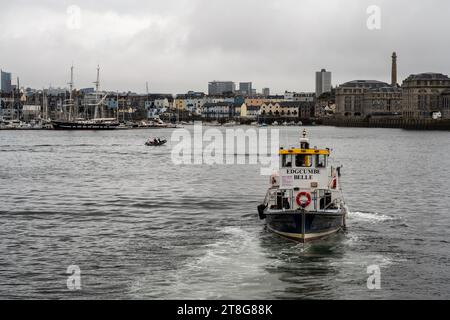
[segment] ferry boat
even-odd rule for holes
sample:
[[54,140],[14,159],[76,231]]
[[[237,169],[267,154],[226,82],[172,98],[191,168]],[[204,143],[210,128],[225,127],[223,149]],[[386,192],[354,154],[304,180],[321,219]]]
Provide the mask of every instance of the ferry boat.
[[271,176],[270,185],[263,204],[258,206],[259,217],[266,220],[267,229],[283,237],[298,241],[303,243],[324,238],[346,228],[347,207],[344,200],[340,183],[341,167],[334,167],[329,164],[330,149],[311,148],[305,129],[300,140],[300,148],[280,149],[280,172]]

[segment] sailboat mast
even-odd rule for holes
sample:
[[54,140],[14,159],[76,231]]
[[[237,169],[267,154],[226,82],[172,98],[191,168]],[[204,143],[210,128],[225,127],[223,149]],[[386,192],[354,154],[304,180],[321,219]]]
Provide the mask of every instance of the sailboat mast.
[[71,75],[69,85],[69,91],[70,89],[69,96],[69,121],[71,121],[73,116],[73,84],[74,86],[73,79],[73,72],[74,68],[72,63],[71,70]]
[[117,107],[116,112],[117,122],[119,122],[119,92],[117,89]]
[[98,64],[97,69],[97,77],[95,82],[94,83],[96,87],[96,91],[95,96],[96,100],[95,100],[96,102],[94,115],[94,119],[98,118],[99,109],[99,105],[97,105],[98,101],[98,97],[100,84],[100,68]]

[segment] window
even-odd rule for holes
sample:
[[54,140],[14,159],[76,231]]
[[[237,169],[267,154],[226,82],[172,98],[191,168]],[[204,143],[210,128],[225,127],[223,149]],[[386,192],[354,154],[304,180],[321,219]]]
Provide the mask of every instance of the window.
[[327,156],[325,155],[317,155],[316,158],[316,166],[319,168],[325,168],[326,166]]
[[296,167],[311,167],[312,163],[311,159],[311,155],[307,155],[301,154],[300,155],[296,155],[295,163]]
[[283,155],[282,158],[282,167],[288,167],[288,168],[292,167],[292,159],[293,155]]

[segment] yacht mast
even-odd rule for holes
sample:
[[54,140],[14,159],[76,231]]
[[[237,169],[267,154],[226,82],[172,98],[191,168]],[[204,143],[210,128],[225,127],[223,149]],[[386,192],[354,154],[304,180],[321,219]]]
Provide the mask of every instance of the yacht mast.
[[71,75],[69,85],[69,91],[70,89],[69,96],[69,121],[73,120],[73,84],[74,86],[73,79],[73,72],[74,68],[72,63],[71,70]]
[[96,103],[94,115],[94,119],[98,118],[99,109],[99,105],[97,105],[98,99],[99,90],[100,84],[100,68],[98,64],[97,69],[97,78],[95,82],[94,83],[96,87],[95,97],[96,99]]
[[119,122],[119,92],[117,89],[117,104],[116,108],[117,106],[116,112],[117,122]]

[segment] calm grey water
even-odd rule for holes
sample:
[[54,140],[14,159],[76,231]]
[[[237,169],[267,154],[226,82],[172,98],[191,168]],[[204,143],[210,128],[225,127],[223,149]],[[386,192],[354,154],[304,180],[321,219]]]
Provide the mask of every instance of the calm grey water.
[[[171,145],[158,148],[145,147],[143,143],[149,135],[171,135],[171,130],[143,130],[98,132],[0,131],[0,298],[77,299],[117,298],[122,299],[189,299],[263,299],[272,298],[373,299],[412,298],[450,299],[450,156],[450,132],[411,132],[403,130],[315,127],[309,129],[313,145],[334,148],[334,159],[343,165],[344,191],[350,210],[347,232],[314,244],[299,245],[267,232],[256,214],[256,206],[263,200],[269,178],[259,175],[259,165],[174,166],[170,156]],[[69,291],[66,286],[68,265],[78,265],[81,270],[81,291]],[[381,270],[381,290],[367,290],[368,265],[379,265]],[[300,128],[281,128],[281,142],[292,144],[297,138]]]

